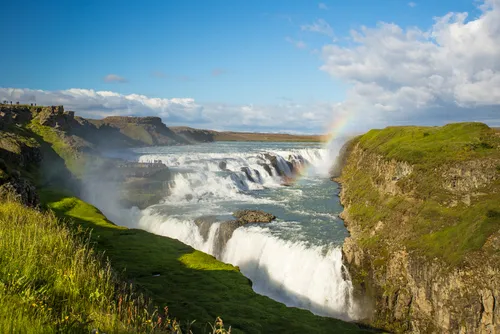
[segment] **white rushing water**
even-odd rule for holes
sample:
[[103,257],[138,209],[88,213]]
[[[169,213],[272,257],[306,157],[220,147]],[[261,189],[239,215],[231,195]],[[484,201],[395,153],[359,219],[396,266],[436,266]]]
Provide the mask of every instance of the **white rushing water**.
[[[356,308],[352,299],[352,285],[342,262],[341,246],[347,233],[338,215],[342,209],[338,199],[338,186],[326,178],[333,159],[333,153],[315,144],[261,143],[215,143],[185,147],[165,147],[141,149],[124,152],[114,152],[115,156],[143,162],[161,160],[175,172],[170,183],[170,192],[163,202],[139,212],[134,226],[157,234],[175,238],[197,249],[215,256],[222,261],[238,266],[243,274],[252,280],[255,291],[291,306],[309,309],[315,314],[345,319],[356,319]],[[232,219],[231,213],[238,209],[260,209],[278,216],[277,221],[269,224],[249,224],[232,230],[223,222]],[[194,220],[203,216],[217,216],[219,222],[209,223],[204,233]],[[308,172],[299,181],[290,186],[284,186],[299,168]],[[223,237],[229,231],[229,240]]]

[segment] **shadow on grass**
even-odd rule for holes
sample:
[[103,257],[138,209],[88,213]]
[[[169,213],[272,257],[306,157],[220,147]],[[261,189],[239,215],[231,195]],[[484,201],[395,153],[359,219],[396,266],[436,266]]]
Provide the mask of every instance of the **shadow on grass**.
[[234,333],[360,333],[374,330],[335,319],[316,316],[308,311],[295,308],[290,308],[267,297],[259,295],[252,290],[251,282],[234,267],[223,263],[176,240],[156,235],[142,230],[125,228],[112,223],[96,208],[76,198],[47,189],[41,192],[42,202],[62,218],[72,218],[76,223],[84,228],[92,229],[91,237],[97,250],[105,252],[115,271],[121,272],[125,279],[132,282],[152,297],[156,305],[160,307],[167,305],[170,313],[184,323],[195,320],[193,333],[208,333],[211,329],[208,323],[213,323],[217,315],[221,317],[227,325],[231,325]]

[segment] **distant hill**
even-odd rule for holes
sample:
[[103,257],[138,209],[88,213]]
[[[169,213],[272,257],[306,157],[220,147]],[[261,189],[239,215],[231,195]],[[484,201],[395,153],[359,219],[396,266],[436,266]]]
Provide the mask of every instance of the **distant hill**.
[[99,144],[104,145],[108,144],[122,146],[153,146],[170,145],[187,144],[192,142],[178,135],[164,124],[160,117],[129,117],[113,116],[98,120],[92,119],[86,120],[98,130],[99,136],[98,135]]
[[277,133],[267,133],[245,132],[202,130],[183,126],[181,127],[171,127],[170,129],[177,134],[187,139],[201,142],[220,141],[260,141],[283,142],[319,142],[323,140],[325,136],[315,135],[297,135]]

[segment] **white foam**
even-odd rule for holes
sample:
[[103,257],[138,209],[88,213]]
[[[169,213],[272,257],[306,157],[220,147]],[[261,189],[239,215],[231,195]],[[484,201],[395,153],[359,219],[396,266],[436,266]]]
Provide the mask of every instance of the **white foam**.
[[278,238],[269,233],[264,229],[256,226],[235,230],[225,249],[222,260],[231,264],[239,266],[243,274],[252,280],[254,291],[269,296],[288,305],[308,309],[315,314],[345,319],[352,319],[356,317],[352,299],[352,285],[349,279],[344,279],[342,272],[342,256],[340,248],[332,246],[327,248],[321,247],[309,246],[302,242],[286,241]]

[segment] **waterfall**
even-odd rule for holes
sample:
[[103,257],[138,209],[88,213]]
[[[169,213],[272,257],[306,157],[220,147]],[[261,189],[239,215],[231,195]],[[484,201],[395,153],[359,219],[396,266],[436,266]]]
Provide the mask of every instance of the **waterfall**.
[[[243,274],[253,281],[253,290],[290,306],[307,309],[316,314],[348,320],[356,319],[356,307],[353,302],[351,280],[342,263],[341,244],[346,234],[344,226],[332,211],[319,211],[302,205],[300,201],[312,198],[314,203],[334,194],[330,192],[314,201],[314,187],[328,171],[332,164],[332,153],[322,147],[307,147],[295,148],[269,147],[261,149],[255,144],[244,149],[221,143],[216,152],[208,145],[191,150],[174,148],[150,148],[136,151],[127,159],[143,162],[160,160],[170,168],[173,176],[170,182],[170,190],[162,203],[150,207],[142,211],[134,227],[180,240],[194,248],[212,255],[222,261],[238,266]],[[249,208],[268,208],[286,213],[289,218],[267,224],[252,224],[241,226],[235,222],[231,214],[236,208]],[[284,178],[292,178],[306,167],[308,173],[306,183],[313,188],[285,187]],[[341,230],[332,234],[332,241],[323,235],[324,228]],[[328,183],[325,189],[330,189],[335,185],[326,179]],[[299,201],[297,207],[291,207],[293,201]],[[200,217],[208,217],[205,221],[200,222]]]

